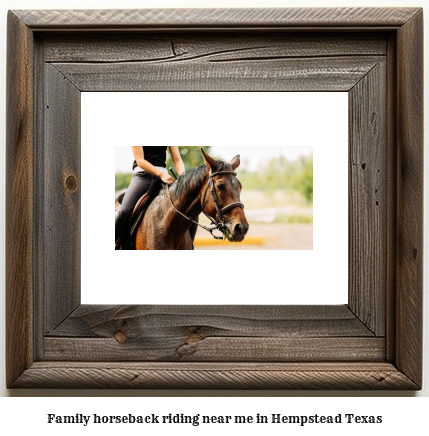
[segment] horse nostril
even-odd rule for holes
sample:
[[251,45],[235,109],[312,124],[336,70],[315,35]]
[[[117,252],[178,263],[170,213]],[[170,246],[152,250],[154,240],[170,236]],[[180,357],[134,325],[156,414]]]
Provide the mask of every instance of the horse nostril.
[[241,234],[243,231],[243,226],[240,224],[236,224],[235,228],[234,229],[234,233],[237,234]]

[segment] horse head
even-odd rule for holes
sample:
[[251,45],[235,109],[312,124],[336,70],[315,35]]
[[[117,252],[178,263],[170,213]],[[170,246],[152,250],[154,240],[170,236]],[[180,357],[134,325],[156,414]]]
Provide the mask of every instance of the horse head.
[[[205,189],[205,195],[202,196],[202,203],[203,211],[214,219],[218,223],[222,221],[226,224],[222,230],[226,238],[231,242],[239,242],[243,241],[248,231],[249,227],[240,198],[242,186],[235,174],[235,170],[240,164],[240,156],[238,155],[233,158],[230,163],[222,161],[217,161],[208,155],[201,149],[202,154],[206,165],[209,170],[209,176],[208,185]],[[211,190],[211,196],[206,192]]]

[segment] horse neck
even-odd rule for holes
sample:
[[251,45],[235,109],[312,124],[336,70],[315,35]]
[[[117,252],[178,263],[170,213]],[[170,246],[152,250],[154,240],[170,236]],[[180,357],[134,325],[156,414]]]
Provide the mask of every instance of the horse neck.
[[[203,197],[205,188],[208,182],[209,174],[208,169],[195,177],[188,178],[185,180],[181,179],[178,183],[187,183],[186,188],[180,190],[181,195],[177,195],[178,189],[173,188],[171,197],[174,205],[179,211],[191,219],[195,220],[202,211],[202,197]],[[183,219],[175,210],[174,213],[178,218]],[[198,171],[196,169],[190,171]]]
[[[185,236],[193,222],[185,218],[174,209],[175,208],[187,217],[194,221],[202,211],[201,200],[201,195],[204,195],[204,188],[208,180],[208,171],[200,174],[196,173],[197,177],[192,177],[188,174],[186,178],[179,179],[178,183],[187,183],[183,186],[174,185],[170,188],[170,199],[167,200],[168,194],[164,197],[166,202],[167,212],[165,216],[165,225],[164,230],[168,236],[168,244],[170,248],[176,248],[182,243]],[[174,208],[170,205],[170,200],[173,204]]]

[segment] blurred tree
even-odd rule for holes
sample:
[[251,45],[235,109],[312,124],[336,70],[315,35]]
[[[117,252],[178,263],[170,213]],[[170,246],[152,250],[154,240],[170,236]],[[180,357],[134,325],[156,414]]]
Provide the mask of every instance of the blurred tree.
[[313,154],[302,156],[296,161],[290,161],[283,157],[270,160],[267,164],[256,171],[252,172],[245,170],[238,170],[238,176],[243,185],[243,189],[255,190],[259,190],[267,192],[272,192],[276,190],[291,191],[298,191],[307,201],[312,202],[313,198]]
[[304,197],[308,201],[313,201],[313,156],[312,154],[308,156],[301,156],[298,161],[298,170],[296,176],[294,180],[294,185],[295,189],[299,191]]
[[[202,148],[207,153],[209,152],[210,146],[197,147],[195,146],[179,146],[179,150],[183,161],[185,165],[185,169],[188,170],[196,167],[204,163],[200,148]],[[168,151],[167,156],[167,168],[172,167],[174,170],[174,165],[171,156]]]
[[132,175],[132,173],[116,173],[115,176],[115,192],[117,192],[123,189],[128,188]]

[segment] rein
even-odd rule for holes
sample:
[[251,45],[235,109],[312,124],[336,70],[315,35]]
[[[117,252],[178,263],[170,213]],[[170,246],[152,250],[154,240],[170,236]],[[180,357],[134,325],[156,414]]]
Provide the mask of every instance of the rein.
[[[204,194],[203,201],[203,209],[202,213],[210,220],[213,227],[207,227],[195,221],[191,218],[186,216],[175,207],[172,201],[171,196],[169,189],[169,185],[166,183],[168,197],[170,201],[171,205],[175,211],[188,220],[199,226],[210,233],[215,239],[224,240],[226,236],[217,236],[213,234],[213,231],[218,230],[224,234],[224,231],[227,226],[226,226],[223,214],[224,213],[233,208],[238,207],[244,208],[244,204],[240,202],[235,202],[228,205],[222,208],[220,208],[219,202],[214,185],[213,181],[213,177],[224,174],[231,174],[235,176],[238,175],[233,171],[221,171],[213,173],[210,168],[209,177],[209,182],[206,187]],[[210,192],[211,192],[216,209],[216,218],[219,222],[214,219],[210,216],[204,211],[205,200],[208,189],[210,185]]]

